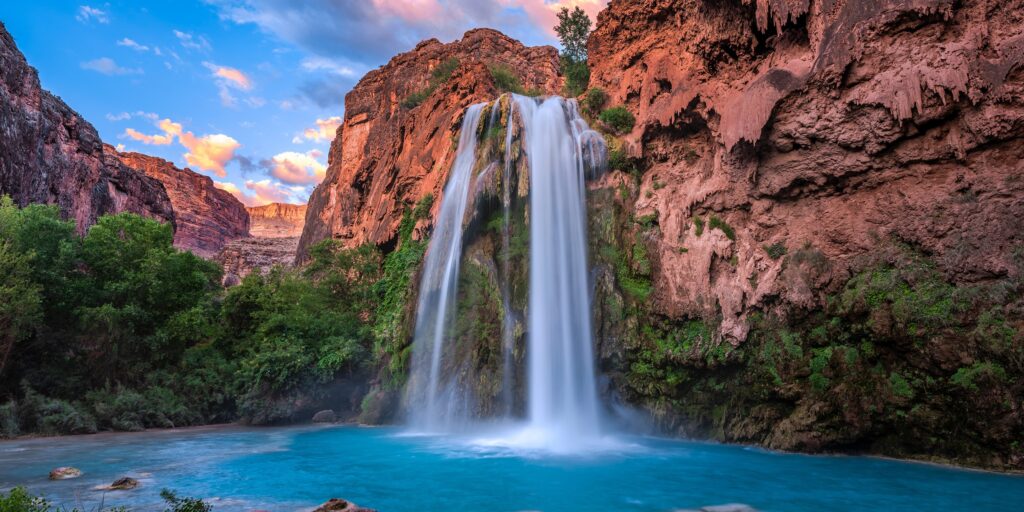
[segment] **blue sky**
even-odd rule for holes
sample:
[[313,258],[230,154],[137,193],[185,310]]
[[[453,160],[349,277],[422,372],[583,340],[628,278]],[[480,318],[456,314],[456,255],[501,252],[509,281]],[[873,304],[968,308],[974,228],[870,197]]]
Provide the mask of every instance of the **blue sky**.
[[130,150],[158,156],[207,175],[251,206],[272,201],[303,203],[324,174],[327,150],[343,112],[344,96],[365,72],[385,64],[392,55],[409,50],[422,39],[435,37],[447,43],[471,28],[484,26],[498,29],[530,45],[558,43],[550,31],[557,8],[579,4],[594,17],[607,0],[244,0],[78,1],[0,2],[0,17],[31,65],[37,68],[43,85],[94,124],[106,142]]

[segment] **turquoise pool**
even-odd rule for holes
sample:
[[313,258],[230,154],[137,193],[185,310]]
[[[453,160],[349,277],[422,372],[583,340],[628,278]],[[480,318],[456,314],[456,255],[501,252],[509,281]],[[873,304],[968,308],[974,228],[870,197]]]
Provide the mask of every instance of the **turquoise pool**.
[[[0,442],[0,489],[22,485],[65,506],[129,505],[138,510],[162,510],[157,492],[166,486],[184,495],[209,498],[216,511],[273,510],[304,510],[337,496],[383,511],[578,511],[582,510],[671,511],[738,503],[763,511],[967,510],[1024,511],[1024,477],[986,473],[872,458],[783,454],[745,447],[640,437],[623,437],[591,454],[571,456],[511,449],[469,437],[409,435],[396,428],[316,427],[266,428],[220,427],[183,430],[8,441]],[[138,490],[106,493],[91,489],[125,475],[138,477],[143,485]],[[50,468],[69,464],[85,471],[80,479],[55,482],[46,480]]]

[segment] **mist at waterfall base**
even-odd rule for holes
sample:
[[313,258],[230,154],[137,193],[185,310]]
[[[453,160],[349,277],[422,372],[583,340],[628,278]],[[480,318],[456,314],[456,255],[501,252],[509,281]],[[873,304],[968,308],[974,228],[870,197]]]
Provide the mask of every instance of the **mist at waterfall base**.
[[[505,416],[484,420],[473,415],[473,397],[455,377],[445,378],[442,362],[455,310],[465,219],[478,161],[478,132],[486,103],[469,107],[464,117],[456,159],[446,185],[424,266],[417,313],[412,376],[407,391],[412,426],[417,433],[468,435],[470,443],[566,453],[622,448],[621,444],[602,430],[602,414],[597,392],[592,333],[586,224],[586,176],[605,164],[604,140],[588,127],[579,114],[576,102],[558,97],[539,99],[510,95],[506,120],[499,119],[501,99],[495,102],[485,128],[506,127],[503,188],[504,226],[503,244],[508,245],[513,123],[521,125],[521,146],[529,168],[529,294],[527,328],[527,389],[525,422],[513,417],[511,402],[504,405]],[[507,291],[503,291],[503,401],[512,400],[512,322]]]

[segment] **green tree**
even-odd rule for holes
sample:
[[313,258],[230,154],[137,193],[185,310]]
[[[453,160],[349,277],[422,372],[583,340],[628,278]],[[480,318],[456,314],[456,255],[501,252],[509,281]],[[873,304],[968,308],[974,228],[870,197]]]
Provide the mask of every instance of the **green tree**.
[[561,42],[563,49],[562,55],[573,63],[585,62],[587,58],[587,42],[591,28],[591,21],[587,15],[580,7],[576,6],[573,10],[563,7],[557,15],[559,23],[554,29]]
[[587,42],[591,27],[591,21],[584,11],[577,6],[571,11],[567,8],[562,8],[558,15],[559,22],[555,30],[562,44],[561,70],[566,79],[565,86],[565,95],[576,98],[586,90],[589,83],[590,73],[587,63]]
[[32,330],[41,319],[41,309],[40,287],[32,281],[31,263],[32,255],[20,254],[13,249],[9,241],[0,239],[0,375],[3,375],[15,344],[28,338]]

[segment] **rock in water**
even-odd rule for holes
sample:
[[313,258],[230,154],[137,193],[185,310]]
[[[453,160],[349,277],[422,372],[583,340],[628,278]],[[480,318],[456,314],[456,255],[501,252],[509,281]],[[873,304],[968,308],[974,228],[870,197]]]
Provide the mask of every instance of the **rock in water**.
[[314,512],[378,512],[374,509],[364,508],[343,499],[333,498],[313,511]]
[[49,480],[60,480],[76,478],[80,477],[82,474],[81,470],[73,467],[59,467],[52,470],[49,474]]
[[329,410],[322,410],[318,412],[314,415],[312,419],[313,423],[332,423],[337,422],[337,417],[336,413],[332,410],[328,409]]
[[140,484],[136,479],[129,477],[123,477],[116,480],[111,484],[97,487],[96,490],[129,490],[137,488]]

